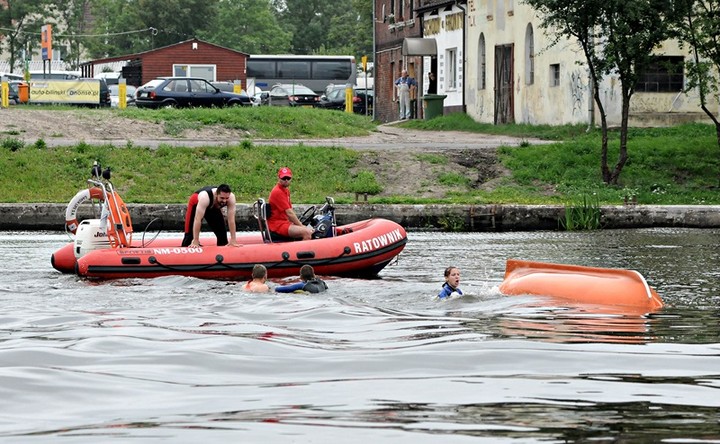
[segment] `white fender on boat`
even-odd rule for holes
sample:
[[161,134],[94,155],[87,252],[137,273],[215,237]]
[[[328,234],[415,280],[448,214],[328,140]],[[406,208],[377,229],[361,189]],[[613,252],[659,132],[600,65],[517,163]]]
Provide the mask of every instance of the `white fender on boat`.
[[76,233],[78,227],[77,212],[80,205],[90,199],[104,200],[104,193],[100,188],[96,187],[89,188],[81,190],[72,198],[67,207],[65,215],[65,222],[66,230],[74,234]]

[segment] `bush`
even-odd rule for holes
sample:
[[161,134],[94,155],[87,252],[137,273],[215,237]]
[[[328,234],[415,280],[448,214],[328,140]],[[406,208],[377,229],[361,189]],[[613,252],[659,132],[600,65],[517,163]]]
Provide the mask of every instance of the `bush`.
[[22,140],[15,138],[5,138],[2,142],[2,147],[12,152],[16,152],[24,147],[24,143]]

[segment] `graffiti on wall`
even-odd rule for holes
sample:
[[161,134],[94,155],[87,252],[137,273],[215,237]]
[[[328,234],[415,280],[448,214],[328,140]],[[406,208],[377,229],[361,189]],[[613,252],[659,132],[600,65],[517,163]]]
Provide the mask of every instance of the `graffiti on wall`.
[[587,74],[580,70],[576,70],[570,75],[571,83],[570,88],[572,105],[572,115],[576,115],[576,113],[582,113],[585,94],[588,89],[587,83],[583,80]]

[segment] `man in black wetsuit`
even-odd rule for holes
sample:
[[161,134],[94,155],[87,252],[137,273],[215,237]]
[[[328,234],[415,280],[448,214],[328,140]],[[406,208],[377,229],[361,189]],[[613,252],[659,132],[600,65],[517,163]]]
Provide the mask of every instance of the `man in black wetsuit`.
[[286,293],[291,293],[299,290],[311,293],[319,293],[327,290],[328,286],[323,280],[315,276],[313,266],[306,264],[300,268],[300,274],[301,282],[293,284],[275,287],[275,292]]
[[[229,245],[238,246],[236,239],[236,224],[235,220],[236,208],[236,199],[228,184],[223,184],[216,187],[208,186],[197,191],[189,198],[185,219],[185,233],[182,246],[200,247],[199,241],[202,219],[204,218],[217,238],[217,246]],[[223,207],[227,207],[227,223],[230,233],[230,241],[228,241],[225,219],[222,211]]]

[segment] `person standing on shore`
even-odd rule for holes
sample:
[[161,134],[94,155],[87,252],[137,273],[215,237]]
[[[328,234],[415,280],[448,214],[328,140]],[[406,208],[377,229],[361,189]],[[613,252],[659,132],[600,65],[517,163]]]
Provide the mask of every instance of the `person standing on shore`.
[[399,116],[400,120],[404,120],[410,118],[411,112],[411,91],[414,87],[415,82],[408,74],[407,70],[402,70],[401,75],[395,82],[395,96],[399,101]]
[[[236,239],[236,199],[228,184],[222,184],[216,187],[208,186],[193,193],[188,201],[185,219],[185,234],[181,246],[199,247],[201,226],[204,218],[217,238],[217,246],[229,245],[238,246]],[[230,232],[230,241],[228,242],[225,218],[222,211],[223,208],[227,208],[227,226]]]
[[436,76],[434,72],[429,72],[428,75],[428,83],[427,94],[437,94],[437,81]]

